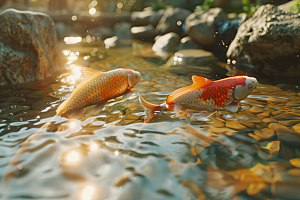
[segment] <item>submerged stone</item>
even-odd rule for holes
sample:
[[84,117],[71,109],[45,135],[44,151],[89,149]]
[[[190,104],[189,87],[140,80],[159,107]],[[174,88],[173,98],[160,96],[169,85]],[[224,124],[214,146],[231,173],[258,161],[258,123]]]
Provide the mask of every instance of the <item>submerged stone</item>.
[[300,145],[300,133],[297,132],[291,129],[280,127],[279,129],[278,127],[276,131],[278,139],[285,143],[286,144],[291,146],[295,146],[296,147]]
[[35,99],[39,99],[44,98],[47,94],[47,92],[43,91],[35,90],[37,91],[34,91],[26,95],[27,98]]
[[10,113],[14,114],[22,110],[23,107],[19,105],[12,105],[10,106],[5,108],[1,110],[1,114],[10,114]]
[[32,104],[32,109],[35,110],[42,110],[46,108],[51,106],[51,105],[50,103],[54,101],[50,99],[44,99],[39,101],[38,101]]
[[203,48],[190,37],[188,36],[183,38],[180,41],[179,45],[177,47],[178,50],[189,49],[201,49]]
[[183,66],[198,66],[212,62],[218,61],[217,60],[217,58],[211,52],[199,49],[187,49],[185,50],[181,50],[176,52],[174,56],[173,56],[167,61],[166,66],[174,66],[178,65]]

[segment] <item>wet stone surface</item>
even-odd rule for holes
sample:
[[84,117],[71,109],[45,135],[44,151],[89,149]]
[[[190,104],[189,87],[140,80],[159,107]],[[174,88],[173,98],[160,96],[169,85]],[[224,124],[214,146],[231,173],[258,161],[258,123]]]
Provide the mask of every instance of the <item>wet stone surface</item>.
[[[174,118],[174,113],[167,111],[153,119],[150,123],[144,123],[144,110],[138,102],[138,93],[152,103],[163,103],[169,93],[180,87],[190,85],[193,73],[199,75],[203,74],[199,65],[196,72],[186,68],[181,74],[173,72],[161,62],[134,56],[133,52],[147,47],[146,44],[134,43],[129,47],[107,49],[105,58],[94,62],[85,56],[90,56],[96,46],[67,46],[69,59],[77,53],[78,59],[65,65],[69,72],[59,76],[50,84],[37,90],[26,88],[3,89],[0,93],[0,195],[1,199],[21,199],[25,197],[29,199],[164,199],[295,199],[299,198],[300,172],[300,109],[298,105],[300,101],[299,92],[268,85],[258,84],[259,92],[254,92],[242,101],[240,111],[234,114],[222,109],[219,114],[204,117],[198,112],[192,112],[182,118]],[[91,114],[95,109],[95,105],[84,108],[84,115],[78,119],[69,119],[63,116],[54,117],[47,130],[36,132],[54,116],[56,108],[72,91],[76,85],[74,68],[82,62],[88,62],[91,68],[106,71],[119,67],[130,68],[141,72],[143,79],[133,89],[134,94],[130,98],[124,99],[110,100],[100,112]],[[210,73],[205,76],[213,81],[220,77]]]

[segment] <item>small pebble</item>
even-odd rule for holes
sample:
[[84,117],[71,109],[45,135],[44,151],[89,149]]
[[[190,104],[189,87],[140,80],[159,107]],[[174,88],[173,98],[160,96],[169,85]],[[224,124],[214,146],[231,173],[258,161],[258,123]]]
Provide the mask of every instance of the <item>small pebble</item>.
[[269,139],[273,137],[275,133],[275,131],[271,129],[266,128],[266,129],[263,130],[261,134],[262,134],[262,138],[265,139]]
[[265,118],[269,116],[270,115],[270,111],[264,111],[263,113],[257,114],[257,117],[261,119],[261,118]]
[[300,133],[300,123],[296,124],[294,127],[293,125],[293,129],[299,133]]
[[296,169],[294,168],[289,170],[288,169],[288,174],[294,176],[300,176],[300,169]]
[[223,122],[219,120],[213,119],[213,121],[212,122],[208,122],[209,125],[220,128],[223,127],[224,127],[224,123]]
[[291,113],[284,113],[273,117],[276,119],[279,120],[300,120],[300,114],[293,113],[289,112]]
[[299,107],[300,105],[300,103],[298,103],[291,101],[289,101],[284,105],[294,107]]
[[35,90],[37,91],[34,91],[26,95],[27,98],[35,99],[39,99],[44,98],[47,94],[47,92],[43,91]]
[[300,143],[300,134],[297,132],[291,129],[280,127],[276,129],[276,131],[278,139],[288,145],[296,147],[299,147]]
[[285,120],[283,121],[278,121],[278,123],[283,125],[286,126],[292,126],[300,122],[298,121],[300,120]]
[[300,158],[295,158],[290,160],[290,164],[297,168],[300,168]]
[[265,118],[261,120],[265,123],[273,123],[278,121],[273,118]]
[[13,105],[9,106],[1,110],[1,114],[7,114],[12,113],[14,114],[22,110],[23,107],[19,105]]
[[12,92],[12,89],[4,89],[0,90],[0,95],[6,95]]
[[50,103],[54,101],[54,100],[47,99],[43,99],[41,100],[36,102],[32,104],[32,109],[35,110],[42,110],[52,105]]
[[226,124],[227,129],[228,128],[241,130],[242,129],[246,129],[247,127],[235,121],[227,121]]
[[263,112],[262,108],[254,106],[255,107],[253,107],[249,110],[247,111],[254,113],[262,113]]

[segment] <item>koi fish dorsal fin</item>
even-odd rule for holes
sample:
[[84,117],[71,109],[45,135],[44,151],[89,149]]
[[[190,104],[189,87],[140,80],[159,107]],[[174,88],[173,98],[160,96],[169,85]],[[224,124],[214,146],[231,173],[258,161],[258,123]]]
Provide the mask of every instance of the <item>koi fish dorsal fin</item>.
[[84,78],[88,79],[89,78],[96,76],[100,76],[105,74],[106,73],[102,72],[92,69],[86,67],[82,67],[82,70]]
[[203,87],[211,83],[212,83],[212,81],[206,78],[199,76],[193,75],[195,76],[192,76],[193,85],[196,84],[200,86],[201,87]]

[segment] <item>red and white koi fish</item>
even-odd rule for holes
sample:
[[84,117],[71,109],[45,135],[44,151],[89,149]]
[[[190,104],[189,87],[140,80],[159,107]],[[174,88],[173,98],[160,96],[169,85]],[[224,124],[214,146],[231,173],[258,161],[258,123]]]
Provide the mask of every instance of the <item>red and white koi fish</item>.
[[180,88],[171,93],[167,98],[166,102],[160,105],[151,104],[144,99],[140,96],[139,100],[141,104],[145,109],[145,120],[146,122],[150,120],[155,117],[154,111],[161,111],[167,107],[171,112],[174,108],[177,117],[181,117],[180,113],[188,108],[195,109],[206,110],[223,109],[225,108],[231,112],[238,112],[239,101],[246,98],[257,86],[257,82],[256,78],[245,76],[239,76],[231,77],[215,81],[212,81],[206,78],[199,76],[194,75],[192,78],[193,83],[192,85]]

